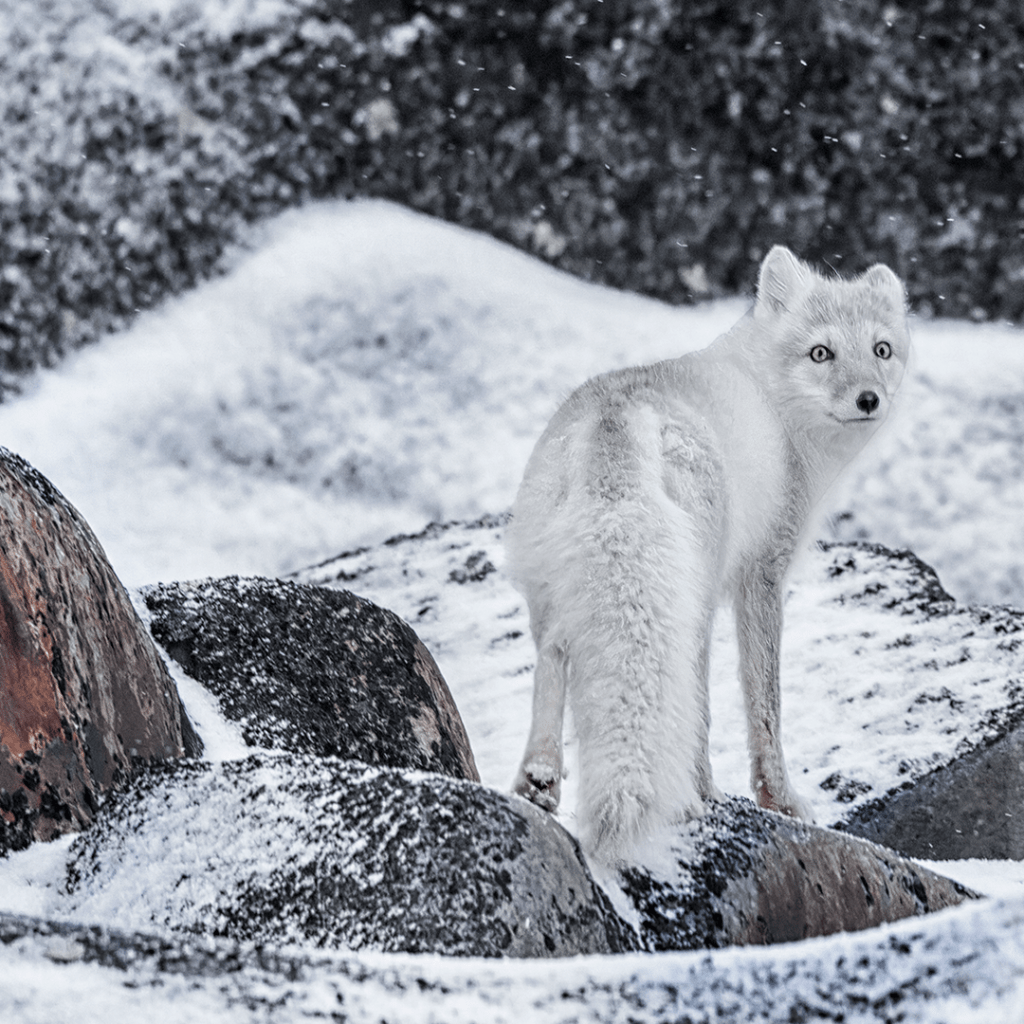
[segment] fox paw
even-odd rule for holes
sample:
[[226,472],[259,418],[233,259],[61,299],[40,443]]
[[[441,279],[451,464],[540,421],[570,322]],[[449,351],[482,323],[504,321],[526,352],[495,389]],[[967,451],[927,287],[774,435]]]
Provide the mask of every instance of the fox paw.
[[556,810],[560,801],[561,769],[544,758],[538,757],[524,762],[520,768],[512,790],[547,811],[552,812]]
[[758,803],[762,808],[786,815],[811,824],[815,824],[815,818],[810,804],[791,790],[784,790],[777,796],[766,787],[762,785],[758,792]]

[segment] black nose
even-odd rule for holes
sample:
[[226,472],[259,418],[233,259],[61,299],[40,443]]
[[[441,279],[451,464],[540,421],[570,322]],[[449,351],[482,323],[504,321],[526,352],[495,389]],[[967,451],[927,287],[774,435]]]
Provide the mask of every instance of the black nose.
[[864,414],[869,415],[877,409],[879,404],[879,399],[876,393],[872,391],[864,391],[856,398],[856,406]]

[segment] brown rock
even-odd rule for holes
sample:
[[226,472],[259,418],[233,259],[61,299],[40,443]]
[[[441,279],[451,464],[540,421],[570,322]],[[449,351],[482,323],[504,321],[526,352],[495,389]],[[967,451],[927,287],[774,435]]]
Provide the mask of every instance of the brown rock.
[[77,511],[45,479],[19,457],[0,448],[0,792],[0,853],[86,826],[91,821],[101,794],[131,769],[133,760],[172,757],[200,751],[201,745],[181,707],[175,686],[93,533]]
[[672,849],[674,869],[627,868],[622,875],[623,888],[639,910],[643,943],[653,951],[787,942],[844,931],[855,931],[956,905],[975,895],[959,884],[927,870],[892,851],[863,840],[758,809],[749,801],[735,798],[716,805],[707,815],[687,825]]

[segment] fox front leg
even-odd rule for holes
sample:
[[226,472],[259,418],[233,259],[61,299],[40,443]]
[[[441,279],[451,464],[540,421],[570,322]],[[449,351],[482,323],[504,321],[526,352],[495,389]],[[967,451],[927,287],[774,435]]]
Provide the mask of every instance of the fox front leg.
[[531,727],[526,749],[513,786],[515,792],[548,811],[554,811],[559,805],[563,772],[562,738],[566,688],[567,667],[565,653],[554,645],[545,645],[539,650],[534,682]]
[[740,659],[740,676],[747,716],[752,788],[759,806],[812,822],[813,815],[808,804],[794,792],[788,778],[781,741],[780,652],[783,613],[781,575],[762,563],[753,567],[744,577],[737,593],[735,609]]

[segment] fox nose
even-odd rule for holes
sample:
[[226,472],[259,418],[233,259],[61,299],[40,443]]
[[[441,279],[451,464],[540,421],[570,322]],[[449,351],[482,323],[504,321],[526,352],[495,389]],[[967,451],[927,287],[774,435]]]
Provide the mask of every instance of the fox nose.
[[879,398],[875,392],[871,391],[862,391],[856,399],[856,405],[859,410],[866,415],[873,413],[879,407]]

